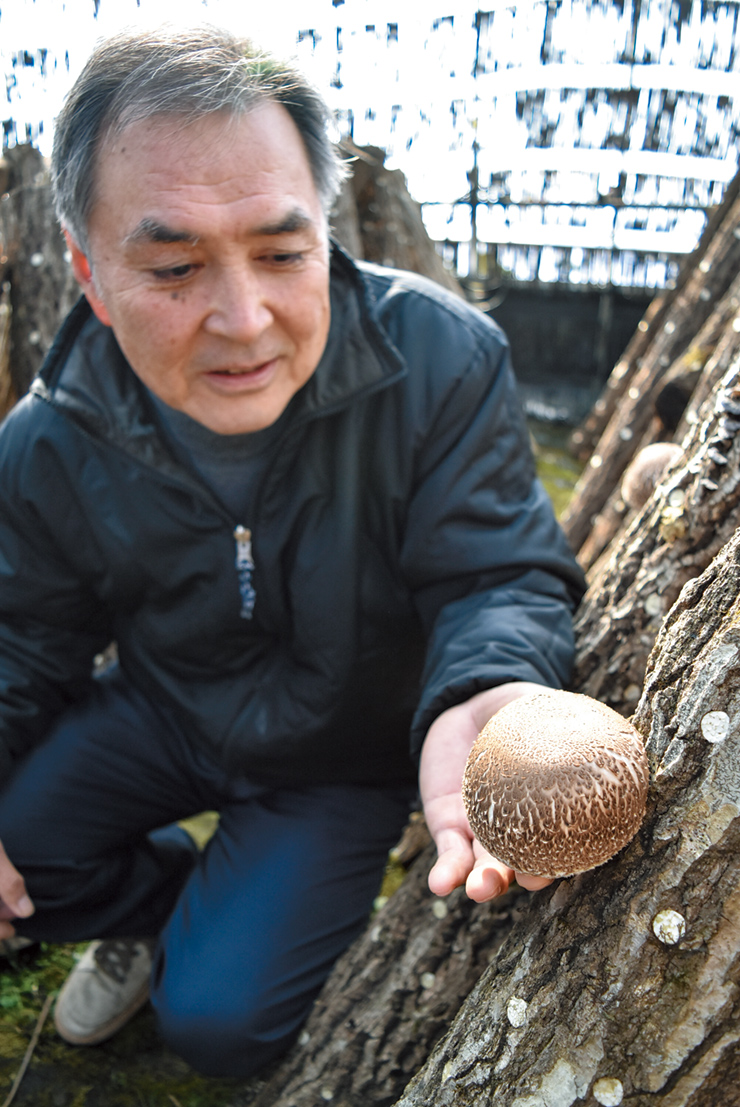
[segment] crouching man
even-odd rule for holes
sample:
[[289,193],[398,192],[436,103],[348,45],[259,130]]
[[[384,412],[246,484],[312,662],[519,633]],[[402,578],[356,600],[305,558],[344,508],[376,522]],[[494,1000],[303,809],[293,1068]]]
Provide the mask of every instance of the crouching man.
[[[418,786],[440,855],[429,882],[439,895],[466,881],[470,896],[481,901],[503,892],[514,874],[474,844],[458,795],[465,757],[478,729],[499,706],[535,685],[559,685],[569,677],[572,612],[583,583],[534,473],[503,336],[483,315],[420,277],[353,262],[329,239],[327,218],[341,179],[322,102],[299,74],[224,32],[127,32],[97,47],[57,121],[52,170],[58,209],[83,297],[67,319],[32,389],[0,429],[0,912],[0,931],[58,942],[97,939],[65,985],[55,1012],[58,1031],[72,1043],[95,1043],[115,1032],[150,995],[166,1042],[205,1074],[245,1076],[287,1048],[337,957],[361,930]],[[202,810],[219,811],[219,829],[201,855],[177,822]],[[93,657],[115,640],[118,666],[93,677]]]

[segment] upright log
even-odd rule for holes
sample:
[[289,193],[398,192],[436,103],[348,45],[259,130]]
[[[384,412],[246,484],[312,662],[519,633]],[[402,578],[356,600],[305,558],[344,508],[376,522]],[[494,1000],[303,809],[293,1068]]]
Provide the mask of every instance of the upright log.
[[740,501],[740,445],[735,432],[740,429],[740,334],[730,326],[707,369],[708,376],[724,375],[713,392],[707,397],[684,443],[684,453],[612,550],[608,559],[594,579],[576,617],[577,653],[573,680],[577,689],[598,699],[629,715],[641,693],[647,660],[662,620],[685,583],[705,570],[722,545],[730,539],[738,524],[737,512]]
[[25,393],[39,368],[63,317],[80,294],[66,258],[66,246],[55,217],[45,165],[41,156],[33,147],[17,147],[5,154],[11,166],[10,189],[0,200],[0,255],[3,259],[2,280],[9,285],[11,313],[8,365],[10,380],[4,382],[4,390],[18,398]]
[[[717,382],[711,364],[708,374],[704,370],[718,346],[728,332],[732,336],[740,308],[740,274],[710,312],[708,317],[685,351],[647,391],[643,398],[645,404],[656,410],[659,406],[659,394],[667,382],[689,380],[691,393],[701,385],[700,394],[703,399],[707,394],[707,380],[712,380],[711,390]],[[590,529],[577,554],[579,562],[584,570],[589,570],[612,541],[622,525],[630,520],[630,515],[621,497],[619,480],[604,506],[592,521]],[[670,440],[671,436],[658,416],[654,415],[648,422],[641,439],[632,439],[632,427],[623,427],[619,435],[632,443],[632,457],[645,446],[660,441]],[[687,425],[685,411],[674,437],[679,444],[683,439]],[[696,413],[696,405],[689,403],[688,409]]]
[[645,354],[654,337],[660,332],[669,310],[691,274],[699,267],[709,247],[731,208],[740,194],[740,171],[727,187],[721,203],[711,210],[699,242],[681,267],[674,288],[663,291],[652,300],[628,345],[610,375],[601,394],[584,422],[571,434],[570,447],[573,454],[583,462],[587,462],[622,398],[631,386]]
[[740,986],[740,564],[740,531],[701,577],[687,584],[662,627],[634,720],[646,741],[653,777],[648,812],[641,831],[624,852],[605,866],[537,893],[525,918],[515,927],[428,1062],[399,1099],[395,1107],[569,1107],[576,1102],[664,1107],[736,1107],[740,1102]]
[[572,501],[562,519],[563,526],[573,549],[578,551],[585,541],[594,520],[602,510],[633,454],[636,443],[642,440],[655,411],[650,399],[656,395],[661,379],[672,364],[689,346],[717,303],[721,300],[740,269],[740,237],[735,233],[740,226],[740,196],[731,206],[699,265],[694,269],[673,301],[660,330],[645,353],[639,370],[604,432],[576,488]]

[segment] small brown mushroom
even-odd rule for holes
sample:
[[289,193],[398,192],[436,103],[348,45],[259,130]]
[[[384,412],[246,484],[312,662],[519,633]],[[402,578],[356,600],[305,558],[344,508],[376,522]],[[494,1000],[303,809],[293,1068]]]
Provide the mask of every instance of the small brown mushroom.
[[682,452],[680,445],[667,442],[657,442],[649,445],[640,450],[624,472],[620,490],[622,498],[629,508],[635,511],[640,510],[653,493],[669,466]]
[[603,864],[627,844],[638,830],[644,814],[649,778],[647,759],[642,739],[628,721],[609,707],[584,695],[544,688],[540,692],[511,701],[488,721],[471,749],[464,776],[462,793],[472,832],[485,849],[517,872],[551,878],[573,875]]

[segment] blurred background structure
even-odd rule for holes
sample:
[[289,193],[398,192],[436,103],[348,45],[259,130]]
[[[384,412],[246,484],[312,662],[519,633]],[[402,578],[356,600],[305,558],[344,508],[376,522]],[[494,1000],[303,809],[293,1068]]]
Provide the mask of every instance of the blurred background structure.
[[510,336],[527,405],[546,419],[577,421],[591,405],[655,292],[674,286],[682,261],[693,249],[738,168],[740,125],[740,6],[737,0],[509,0],[437,0],[423,5],[407,0],[286,0],[273,12],[229,0],[23,0],[0,6],[0,51],[6,78],[6,103],[1,115],[4,147],[30,142],[48,154],[55,108],[84,61],[96,37],[126,23],[207,20],[232,26],[280,53],[293,55],[326,96],[335,116],[338,137],[385,154],[385,169],[400,169],[440,256],[471,298],[498,318]]

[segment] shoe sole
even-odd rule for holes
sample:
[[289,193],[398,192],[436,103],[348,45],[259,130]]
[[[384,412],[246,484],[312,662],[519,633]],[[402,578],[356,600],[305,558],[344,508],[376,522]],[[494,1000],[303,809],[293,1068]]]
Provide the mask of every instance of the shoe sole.
[[149,997],[149,985],[147,981],[125,1010],[113,1019],[89,1035],[80,1035],[68,1030],[61,1021],[57,1008],[64,993],[64,988],[60,993],[54,1015],[54,1025],[60,1037],[71,1045],[86,1046],[99,1044],[109,1039],[131,1019],[144,1005]]

